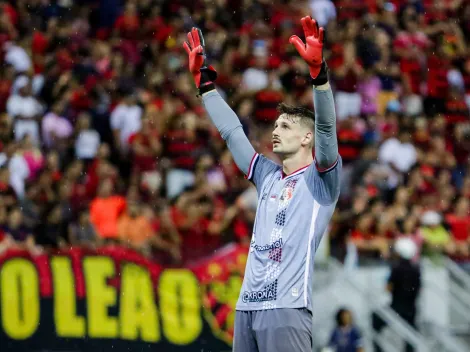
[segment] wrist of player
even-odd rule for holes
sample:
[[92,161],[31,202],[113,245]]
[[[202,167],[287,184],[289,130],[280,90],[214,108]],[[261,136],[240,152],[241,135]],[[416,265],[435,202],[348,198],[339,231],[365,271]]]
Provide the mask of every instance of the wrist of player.
[[315,86],[320,86],[325,84],[329,81],[328,72],[329,70],[327,65],[325,61],[323,60],[321,65],[319,66],[310,66],[310,74],[312,79],[311,83]]
[[215,89],[215,83],[214,85],[215,77],[207,72],[207,70],[201,69],[200,76],[199,84],[197,84],[197,87],[200,95]]
[[196,85],[199,91],[199,95],[201,95],[215,89],[215,85],[214,83],[217,77],[217,73],[213,67],[209,66],[210,67],[202,67],[200,70],[198,77],[195,77]]

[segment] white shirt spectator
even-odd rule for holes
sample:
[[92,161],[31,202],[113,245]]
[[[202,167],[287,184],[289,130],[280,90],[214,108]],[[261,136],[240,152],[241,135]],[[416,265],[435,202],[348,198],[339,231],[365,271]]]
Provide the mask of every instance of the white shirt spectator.
[[54,144],[53,136],[63,139],[67,138],[71,136],[73,132],[73,126],[66,118],[58,116],[58,115],[52,112],[48,112],[44,117],[42,121],[42,133],[44,142],[48,147],[52,147]]
[[248,68],[243,74],[242,81],[243,87],[248,90],[260,90],[266,88],[268,84],[268,75],[265,71],[255,68]]
[[19,115],[24,118],[33,118],[37,115],[40,115],[43,111],[43,107],[34,96],[29,96],[13,95],[8,98],[6,107],[8,115],[13,118]]
[[[24,136],[29,134],[34,144],[38,144],[40,139],[39,136],[39,130],[38,123],[32,118],[43,113],[43,106],[32,96],[11,95],[9,98],[6,105],[6,109],[9,116],[14,119],[14,132],[16,140],[21,140]],[[19,115],[22,119],[16,119]],[[33,120],[28,121],[29,118]]]
[[121,150],[128,150],[128,143],[130,136],[136,133],[141,129],[141,125],[142,109],[138,105],[134,105],[130,106],[125,104],[119,104],[114,110],[111,114],[110,119],[111,129],[120,131],[120,136]]
[[20,154],[16,154],[11,157],[8,165],[10,176],[10,184],[14,190],[18,198],[23,198],[25,193],[25,181],[30,175],[30,170],[28,165],[24,157]]
[[87,129],[89,130],[84,130],[79,133],[75,143],[75,154],[78,159],[93,159],[96,155],[98,151],[100,144],[100,136],[98,132],[92,129]]
[[[256,68],[251,67],[247,69],[243,74],[242,81],[243,88],[247,90],[261,90],[268,87],[269,83],[269,77],[268,73],[263,70]],[[272,83],[273,88],[280,89],[282,85],[277,77]]]
[[396,167],[400,172],[405,173],[409,171],[412,166],[416,163],[417,159],[417,153],[415,147],[410,143],[402,143],[396,138],[388,138],[380,147],[378,153],[378,158],[380,162],[385,164],[389,163]]
[[[44,85],[45,79],[43,75],[38,74],[38,75],[33,76],[31,82],[33,95],[35,95],[39,94],[41,90]],[[11,94],[18,94],[18,92],[20,88],[25,86],[25,82],[29,82],[29,78],[24,75],[20,75],[14,82],[11,89]]]
[[6,43],[4,47],[6,51],[5,57],[5,61],[10,64],[15,68],[16,72],[27,72],[31,68],[32,64],[31,60],[27,53],[23,48],[12,43]]
[[319,26],[326,26],[330,20],[335,19],[337,15],[336,11],[335,6],[331,0],[310,0],[309,5],[312,12],[312,16],[317,22]]

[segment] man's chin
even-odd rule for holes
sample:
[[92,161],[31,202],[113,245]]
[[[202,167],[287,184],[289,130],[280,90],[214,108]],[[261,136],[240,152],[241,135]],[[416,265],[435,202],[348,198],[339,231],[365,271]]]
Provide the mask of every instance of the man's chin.
[[281,149],[279,146],[273,146],[273,150],[272,148],[274,154],[278,155],[282,155],[283,153],[282,147]]

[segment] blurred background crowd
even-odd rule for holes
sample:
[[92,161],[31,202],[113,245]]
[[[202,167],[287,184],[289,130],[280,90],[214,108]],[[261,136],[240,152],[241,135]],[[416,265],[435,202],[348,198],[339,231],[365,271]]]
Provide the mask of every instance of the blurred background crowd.
[[21,247],[35,253],[78,245],[94,248],[101,245],[124,244],[165,265],[181,265],[211,254],[227,242],[249,243],[257,202],[256,191],[237,168],[224,143],[206,115],[187,67],[187,56],[181,46],[190,27],[199,26],[205,34],[208,60],[218,71],[217,88],[238,115],[256,150],[273,159],[271,135],[278,102],[314,108],[308,68],[287,40],[292,34],[303,35],[299,19],[308,13],[326,28],[325,51],[336,101],[339,147],[344,163],[341,198],[329,230],[329,251],[343,260],[349,243],[354,244],[363,260],[388,260],[392,242],[399,237],[411,237],[420,248],[419,255],[448,255],[463,262],[469,257],[470,211],[470,119],[470,2],[466,0],[192,0],[0,0],[0,250]]

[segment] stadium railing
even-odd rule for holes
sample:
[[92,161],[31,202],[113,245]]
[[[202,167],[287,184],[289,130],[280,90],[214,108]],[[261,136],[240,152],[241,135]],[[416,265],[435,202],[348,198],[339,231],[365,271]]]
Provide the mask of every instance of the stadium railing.
[[[389,329],[390,329],[403,340],[409,343],[414,347],[416,351],[423,352],[431,350],[424,336],[417,331],[399,316],[390,308],[381,304],[376,299],[357,284],[343,268],[342,264],[335,259],[331,258],[331,264],[335,269],[336,273],[351,287],[368,302],[370,312],[373,312],[385,321]],[[382,346],[384,350],[388,350],[382,337],[374,331],[371,328],[366,334],[370,336],[372,340]]]

